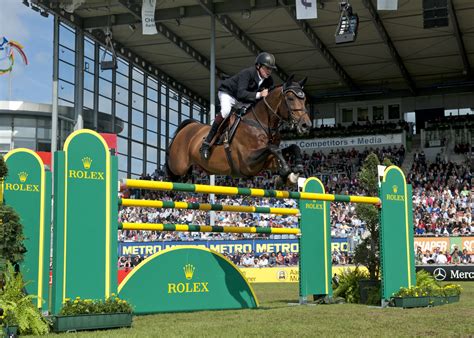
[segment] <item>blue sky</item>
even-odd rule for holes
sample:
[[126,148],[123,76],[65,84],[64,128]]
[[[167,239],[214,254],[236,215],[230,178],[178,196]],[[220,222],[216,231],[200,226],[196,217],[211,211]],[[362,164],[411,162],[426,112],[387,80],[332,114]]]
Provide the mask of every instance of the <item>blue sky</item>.
[[[23,4],[21,0],[1,0],[0,21],[0,39],[4,36],[9,40],[15,40],[24,46],[24,51],[27,56],[29,64],[26,67],[22,62],[20,57],[15,57],[15,65],[13,70],[10,74],[0,75],[0,100],[14,100],[43,103],[51,103],[52,91],[52,63],[53,41],[53,27],[54,19],[51,15],[47,18],[43,17],[38,13],[27,7]],[[0,68],[4,68],[6,61],[0,61]],[[11,82],[11,98],[9,94],[9,85]]]

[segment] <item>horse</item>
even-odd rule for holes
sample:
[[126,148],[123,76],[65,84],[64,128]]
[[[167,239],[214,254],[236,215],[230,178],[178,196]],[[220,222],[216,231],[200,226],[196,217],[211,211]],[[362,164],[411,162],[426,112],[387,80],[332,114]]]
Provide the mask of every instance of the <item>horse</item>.
[[[225,138],[221,145],[217,142],[211,149],[211,153],[208,161],[202,158],[199,151],[202,143],[209,130],[210,126],[191,119],[185,120],[179,125],[167,150],[165,168],[169,179],[174,181],[186,179],[191,172],[193,165],[198,165],[209,174],[225,175],[236,177],[253,177],[263,170],[277,170],[283,182],[295,184],[299,175],[303,173],[303,165],[300,147],[294,144],[282,149],[278,148],[281,141],[280,128],[285,123],[296,129],[297,133],[301,135],[309,132],[312,124],[305,106],[306,98],[303,88],[307,78],[295,83],[292,75],[287,81],[271,90],[266,97],[246,109],[246,113],[241,116],[235,113],[231,114],[226,129],[220,136]],[[295,166],[291,169],[285,158],[288,154],[293,156]],[[234,133],[230,133],[234,122],[239,122]]]

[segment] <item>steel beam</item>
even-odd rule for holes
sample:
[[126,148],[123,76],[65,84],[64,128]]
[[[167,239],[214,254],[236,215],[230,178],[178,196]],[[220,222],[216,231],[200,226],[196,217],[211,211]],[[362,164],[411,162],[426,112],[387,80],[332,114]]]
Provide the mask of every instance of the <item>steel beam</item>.
[[307,20],[298,20],[296,16],[296,7],[290,6],[290,1],[279,0],[280,4],[284,5],[284,7],[287,11],[290,16],[299,27],[316,49],[318,49],[321,54],[327,62],[333,69],[336,72],[343,83],[352,90],[356,90],[357,86],[347,72],[343,68],[316,33],[306,21]]
[[396,64],[400,71],[406,83],[412,94],[416,94],[416,85],[408,71],[405,66],[402,59],[399,54],[396,48],[384,26],[380,17],[376,9],[371,0],[363,0],[363,4],[368,10],[371,16],[372,21],[384,42],[388,46],[390,54],[393,60]]
[[452,0],[448,0],[448,10],[450,18],[452,22],[452,25],[456,39],[459,51],[463,64],[463,73],[466,77],[470,78],[472,74],[469,60],[466,51],[458,21],[457,16],[454,5]]
[[[164,37],[191,57],[196,61],[209,70],[210,70],[210,60],[200,53],[172,31],[163,23],[156,22],[156,27],[159,33]],[[138,5],[133,5],[131,1],[127,0],[119,0],[119,3],[131,13],[135,18],[141,22],[141,9]],[[221,79],[225,73],[220,69],[216,66],[216,75]]]
[[[250,10],[254,11],[272,9],[279,7],[278,1],[272,0],[231,0],[233,1],[219,2],[211,4],[216,15],[233,13],[245,10]],[[206,16],[209,14],[207,10],[200,5],[189,5],[187,6],[180,6],[168,8],[157,9],[155,13],[155,21],[162,21]],[[94,17],[84,18],[84,24],[83,28],[88,29],[105,27],[109,16],[98,16]],[[121,14],[115,14],[115,25],[124,25],[138,22],[134,15],[129,13],[123,13]],[[142,1],[136,1],[130,0],[129,2],[133,10],[141,11],[141,5]],[[295,1],[291,0],[290,2],[294,5]]]

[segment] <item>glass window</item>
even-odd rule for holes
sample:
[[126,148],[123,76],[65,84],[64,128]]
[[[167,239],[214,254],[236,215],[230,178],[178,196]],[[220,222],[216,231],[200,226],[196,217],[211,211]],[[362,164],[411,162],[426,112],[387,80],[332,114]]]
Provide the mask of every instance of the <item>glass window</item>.
[[341,112],[342,112],[342,123],[346,123],[353,122],[353,109],[351,108],[343,108]]
[[143,127],[143,113],[134,109],[132,111],[132,124],[142,127]]
[[374,106],[372,107],[373,111],[373,120],[376,121],[384,120],[384,106],[382,105],[378,106]]
[[173,91],[170,91],[169,103],[169,107],[177,111],[178,109],[178,99],[177,101],[178,96],[176,94],[172,95],[171,92]]
[[157,168],[157,164],[155,163],[153,163],[147,162],[147,166],[146,170],[148,174],[150,174],[154,173],[154,172]]
[[71,50],[75,50],[75,36],[74,29],[68,26],[63,23],[60,23],[59,30],[59,39],[61,44],[71,49]]
[[102,96],[99,95],[99,112],[111,115],[111,100]]
[[143,110],[143,97],[137,94],[133,93],[132,96],[132,107],[141,111]]
[[112,85],[109,81],[99,78],[99,94],[100,94],[106,97],[111,98],[112,96]]
[[118,179],[121,180],[128,178],[127,175],[127,173],[123,171],[119,170],[118,173]]
[[[126,158],[126,156],[128,153],[128,143],[127,139],[122,137],[118,137],[117,140],[117,151],[118,153],[124,155]],[[125,159],[125,164],[127,161],[125,157]],[[119,161],[120,163],[120,159],[119,157]]]
[[94,109],[94,101],[93,94],[91,91],[85,90],[84,89],[83,98],[84,107],[92,109]]
[[94,71],[95,64],[94,66],[94,61],[90,60],[91,59],[84,58],[84,71],[90,73],[94,73],[95,69]]
[[48,120],[38,119],[37,122],[38,127],[37,132],[37,137],[41,139],[50,139],[51,137],[51,120]]
[[35,139],[20,139],[14,138],[13,143],[13,147],[16,148],[25,148],[33,150],[37,149],[36,148],[36,143]]
[[75,87],[71,84],[67,82],[60,80],[58,82],[59,89],[58,92],[58,96],[63,99],[72,102],[74,102],[74,93]]
[[185,99],[182,99],[181,112],[183,116],[190,117],[190,112],[189,101]]
[[117,72],[124,75],[128,77],[129,71],[128,65],[129,65],[127,61],[120,57],[118,58],[117,67]]
[[89,58],[93,60],[95,56],[95,49],[94,42],[88,38],[86,37],[84,40],[84,55]]
[[18,137],[23,138],[35,138],[36,136],[36,121],[33,119],[14,118],[14,129],[13,134],[16,139]]
[[74,83],[75,76],[74,73],[74,66],[72,66],[61,61],[59,61],[59,78],[70,82],[73,83]]
[[393,104],[388,106],[388,119],[400,119],[400,108],[399,104]]
[[169,112],[169,122],[171,123],[178,124],[178,112],[175,111],[170,109]]
[[160,164],[163,165],[164,165],[164,164],[166,161],[166,151],[162,150],[160,152]]
[[75,53],[69,49],[65,47],[61,46],[59,46],[59,59],[68,63],[72,65],[75,65]]
[[[134,125],[132,125],[131,135],[133,139],[133,140],[141,142],[143,142],[143,138],[144,130],[141,128]],[[132,155],[134,155],[133,152]],[[138,157],[138,154],[137,155]]]
[[357,110],[357,121],[362,122],[368,121],[368,108],[366,107],[358,107]]
[[175,132],[177,128],[177,126],[170,123],[168,126],[169,130],[169,136],[172,137],[175,135]]
[[157,121],[158,121],[155,117],[148,115],[147,116],[147,129],[152,131],[156,132],[158,131],[157,127]]
[[147,131],[147,144],[153,146],[158,146],[157,141],[158,141],[157,136],[158,136],[157,133],[151,132],[152,131]]
[[132,82],[132,88],[133,92],[138,94],[143,95],[144,89],[144,88],[143,84],[138,82],[134,80]]
[[132,141],[132,151],[131,155],[138,158],[143,158],[143,144],[142,144],[135,142]]
[[118,103],[116,103],[116,117],[120,118],[122,121],[127,122],[128,122],[128,107],[122,104]]
[[156,163],[157,161],[157,156],[158,152],[157,148],[147,146],[147,161]]
[[149,87],[147,89],[147,98],[154,101],[155,102],[157,102],[158,98],[158,94],[157,91]]
[[119,86],[116,86],[116,101],[117,101],[124,104],[124,105],[128,105],[128,91],[125,89]]
[[91,91],[94,91],[94,75],[90,73],[86,72],[84,72],[84,88],[85,88]]
[[161,137],[160,135],[160,142],[161,142],[160,146],[166,148],[168,146],[167,139],[163,134]]
[[156,102],[149,100],[147,100],[147,114],[154,116],[157,116],[157,109],[158,107]]
[[126,172],[127,170],[127,156],[121,155],[119,152],[118,157],[118,170]]
[[143,73],[142,71],[135,67],[133,67],[132,74],[132,79],[142,84],[144,82],[144,78]]
[[117,84],[126,89],[128,89],[128,85],[129,79],[128,81],[128,76],[117,73],[116,76],[116,84]]
[[143,172],[143,160],[141,159],[132,158],[131,161],[132,166],[131,170],[132,174],[139,175],[141,175]]

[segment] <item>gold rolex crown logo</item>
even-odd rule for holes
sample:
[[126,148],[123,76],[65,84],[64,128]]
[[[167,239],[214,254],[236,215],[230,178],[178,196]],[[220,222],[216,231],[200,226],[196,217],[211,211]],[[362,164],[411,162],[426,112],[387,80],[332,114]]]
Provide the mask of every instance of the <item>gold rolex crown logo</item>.
[[191,280],[193,277],[193,273],[194,275],[195,268],[194,266],[190,264],[186,264],[183,268],[185,274],[185,278],[188,280]]
[[27,172],[22,172],[18,173],[18,174],[20,182],[25,182],[27,180],[28,174]]
[[93,160],[89,157],[84,157],[82,160],[84,169],[90,169],[92,161]]
[[393,185],[392,187],[393,191],[393,193],[397,193],[398,189],[398,186],[397,185]]

